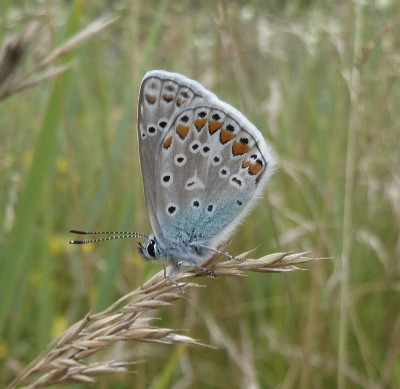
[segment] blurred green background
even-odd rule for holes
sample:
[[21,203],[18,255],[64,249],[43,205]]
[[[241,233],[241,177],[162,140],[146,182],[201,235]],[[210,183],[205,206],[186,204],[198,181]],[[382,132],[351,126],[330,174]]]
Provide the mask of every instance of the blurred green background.
[[261,131],[279,155],[279,167],[255,211],[237,231],[229,251],[236,254],[258,246],[255,256],[281,251],[312,251],[311,256],[334,258],[303,266],[309,271],[284,274],[253,274],[245,278],[200,280],[208,287],[190,291],[192,298],[157,312],[160,325],[177,329],[217,349],[151,344],[117,345],[98,358],[146,360],[132,367],[136,374],[115,374],[101,377],[95,387],[178,388],[396,388],[400,386],[400,265],[400,2],[393,0],[367,1],[130,1],[0,1],[0,41],[3,46],[11,36],[20,34],[27,23],[38,22],[41,28],[33,38],[19,73],[29,72],[44,57],[98,17],[109,13],[119,20],[59,61],[73,66],[55,81],[45,82],[0,101],[0,387],[9,383],[19,370],[36,357],[53,338],[92,309],[98,311],[142,283],[162,266],[144,262],[136,250],[137,240],[117,241],[82,247],[68,245],[68,229],[150,231],[142,189],[136,137],[136,101],[141,78],[148,69],[163,69],[180,72],[197,80],[243,112]]

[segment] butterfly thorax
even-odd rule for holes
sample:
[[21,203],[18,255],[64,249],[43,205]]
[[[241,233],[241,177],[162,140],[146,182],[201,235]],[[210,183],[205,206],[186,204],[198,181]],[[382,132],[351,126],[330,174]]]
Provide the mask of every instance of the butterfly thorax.
[[139,251],[146,260],[154,261],[155,260],[162,260],[169,265],[176,265],[179,263],[183,262],[187,265],[199,266],[209,258],[213,253],[201,248],[195,243],[173,243],[167,245],[157,239],[154,235],[150,235],[144,244],[139,246]]

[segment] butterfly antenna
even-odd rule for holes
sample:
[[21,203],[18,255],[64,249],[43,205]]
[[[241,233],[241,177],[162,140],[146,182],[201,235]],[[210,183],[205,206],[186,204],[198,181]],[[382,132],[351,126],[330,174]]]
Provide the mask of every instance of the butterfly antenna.
[[114,235],[110,236],[101,238],[90,239],[84,240],[73,240],[69,241],[69,244],[84,244],[91,243],[100,242],[119,239],[130,238],[138,238],[147,239],[148,237],[147,235],[135,232],[115,231],[89,231],[73,230],[68,231],[71,233],[82,235]]

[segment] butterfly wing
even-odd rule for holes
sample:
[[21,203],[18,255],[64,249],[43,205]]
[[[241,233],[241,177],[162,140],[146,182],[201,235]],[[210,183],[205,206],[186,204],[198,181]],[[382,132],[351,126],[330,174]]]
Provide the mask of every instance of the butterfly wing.
[[204,243],[214,247],[227,239],[237,225],[254,205],[273,170],[275,159],[273,152],[257,128],[246,119],[239,111],[218,99],[204,100],[191,103],[174,114],[159,146],[154,178],[155,206],[158,222],[163,226],[159,237],[164,243],[179,244]]
[[138,135],[140,160],[144,190],[150,221],[156,238],[160,233],[160,221],[157,216],[159,207],[156,188],[158,187],[157,180],[158,173],[157,168],[158,158],[163,156],[158,152],[166,133],[171,126],[170,119],[183,109],[182,107],[198,102],[218,100],[216,96],[205,88],[200,84],[179,74],[158,70],[147,72],[144,77],[140,89],[138,105]]

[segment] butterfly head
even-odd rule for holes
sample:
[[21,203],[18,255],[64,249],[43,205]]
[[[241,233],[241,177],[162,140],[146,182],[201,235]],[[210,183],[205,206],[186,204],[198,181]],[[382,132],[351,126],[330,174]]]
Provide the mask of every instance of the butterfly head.
[[139,243],[138,248],[139,251],[145,259],[150,261],[155,260],[157,259],[159,255],[158,250],[158,244],[157,240],[154,235],[150,235],[144,244]]

